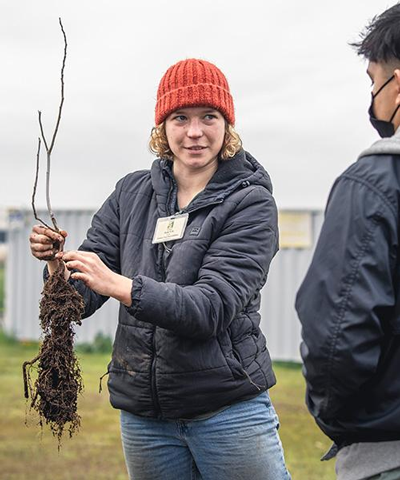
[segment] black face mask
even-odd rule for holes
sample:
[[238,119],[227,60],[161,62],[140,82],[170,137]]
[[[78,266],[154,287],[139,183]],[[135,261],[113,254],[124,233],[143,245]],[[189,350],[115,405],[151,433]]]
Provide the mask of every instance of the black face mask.
[[390,137],[394,135],[395,131],[394,130],[394,125],[391,123],[400,107],[400,105],[397,106],[391,117],[389,121],[380,120],[376,118],[374,113],[373,106],[374,100],[376,97],[395,77],[393,74],[378,90],[375,94],[371,93],[371,103],[368,111],[370,120],[371,123],[378,133],[382,138],[386,137]]

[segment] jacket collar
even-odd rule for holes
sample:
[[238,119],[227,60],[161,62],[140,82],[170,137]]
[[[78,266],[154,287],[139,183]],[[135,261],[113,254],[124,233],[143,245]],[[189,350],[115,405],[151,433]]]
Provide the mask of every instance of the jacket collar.
[[[215,203],[222,203],[226,197],[239,188],[244,188],[251,185],[258,185],[262,186],[272,193],[272,186],[270,178],[268,174],[261,164],[253,157],[249,153],[242,149],[233,158],[226,160],[219,160],[218,168],[206,187],[190,204],[188,211],[194,210]],[[165,216],[169,215],[167,205],[171,192],[176,186],[172,171],[172,161],[165,159],[157,159],[152,163],[151,174],[152,183],[156,196],[160,215]]]
[[393,136],[388,138],[384,138],[377,141],[370,147],[362,152],[359,156],[359,158],[371,155],[386,155],[390,154],[399,155],[400,153],[400,126]]

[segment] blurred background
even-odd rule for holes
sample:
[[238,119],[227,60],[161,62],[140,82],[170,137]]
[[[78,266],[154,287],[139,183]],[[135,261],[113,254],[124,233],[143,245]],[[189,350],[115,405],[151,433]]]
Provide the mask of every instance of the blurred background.
[[[0,80],[0,332],[0,479],[91,478],[125,478],[116,413],[109,407],[105,392],[100,398],[95,391],[98,377],[106,370],[116,319],[116,302],[110,302],[77,332],[87,388],[80,407],[83,418],[82,432],[57,452],[57,445],[45,429],[41,439],[34,416],[28,429],[24,426],[25,404],[22,394],[21,362],[34,357],[40,338],[38,318],[42,265],[29,255],[28,236],[34,221],[30,205],[35,172],[38,126],[37,110],[41,110],[47,138],[52,135],[58,112],[63,39],[57,19],[61,16],[68,40],[68,53],[65,74],[65,101],[61,123],[52,158],[51,199],[60,225],[70,232],[67,248],[76,248],[81,242],[91,218],[122,176],[133,170],[149,168],[153,159],[147,145],[153,123],[157,84],[169,66],[183,58],[198,57],[215,63],[228,77],[236,108],[236,126],[245,148],[263,164],[271,176],[280,213],[281,250],[274,260],[262,303],[262,326],[278,373],[278,385],[271,391],[281,418],[281,434],[293,479],[334,479],[333,462],[318,462],[330,442],[316,428],[304,405],[304,391],[299,354],[300,329],[293,306],[295,294],[309,263],[323,218],[323,210],[332,183],[343,170],[357,159],[359,153],[379,138],[368,122],[367,110],[370,102],[370,81],[365,72],[367,65],[349,46],[372,17],[396,2],[383,0],[364,0],[321,2],[315,0],[276,2],[256,0],[205,0],[198,2],[155,0],[148,2],[76,0],[0,1],[0,57],[2,61]],[[45,157],[43,153],[36,203],[45,217]]]
[[[38,130],[37,111],[41,109],[47,137],[52,133],[58,111],[60,93],[59,82],[63,43],[57,17],[62,17],[69,43],[65,79],[65,103],[62,122],[53,156],[52,200],[55,207],[98,207],[120,177],[130,171],[148,167],[153,159],[147,147],[150,130],[153,125],[156,91],[160,79],[170,65],[183,58],[198,57],[215,63],[227,76],[235,102],[237,127],[246,147],[270,172],[275,189],[275,196],[280,208],[322,208],[334,178],[357,157],[358,153],[376,139],[376,133],[371,129],[366,112],[370,101],[369,80],[365,74],[366,64],[355,55],[348,42],[356,40],[367,21],[393,3],[386,0],[363,0],[324,2],[313,0],[277,2],[261,0],[240,1],[206,0],[195,3],[179,0],[142,2],[94,0],[79,1],[41,0],[37,2],[0,0],[0,57],[2,61],[2,73],[0,77],[0,130],[2,177],[0,206],[29,206],[34,175]],[[38,204],[44,205],[44,195],[38,195]]]

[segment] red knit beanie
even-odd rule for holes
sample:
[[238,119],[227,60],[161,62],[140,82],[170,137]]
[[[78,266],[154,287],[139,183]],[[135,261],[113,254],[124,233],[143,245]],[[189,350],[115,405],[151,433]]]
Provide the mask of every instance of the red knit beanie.
[[162,78],[159,85],[157,95],[157,101],[155,111],[155,121],[156,125],[160,124],[174,111],[180,108],[188,107],[207,106],[214,108],[222,113],[229,124],[234,125],[235,121],[233,99],[230,93],[229,85],[223,73],[214,65],[204,60],[192,59],[188,59],[179,62],[169,68]]

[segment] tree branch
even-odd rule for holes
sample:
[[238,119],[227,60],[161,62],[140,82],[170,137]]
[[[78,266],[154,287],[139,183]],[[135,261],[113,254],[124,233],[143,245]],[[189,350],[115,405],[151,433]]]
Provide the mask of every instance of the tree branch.
[[51,206],[50,197],[50,173],[51,159],[51,155],[48,151],[47,154],[47,161],[46,182],[46,201],[49,214],[53,224],[56,231],[60,231],[57,225],[56,219]]
[[54,228],[49,227],[48,225],[37,217],[36,211],[34,205],[34,197],[36,192],[39,167],[40,139],[39,140],[39,144],[37,158],[37,167],[36,176],[32,201],[32,205],[35,217],[40,222],[47,227],[59,232],[55,216],[52,210],[50,199],[50,181],[51,159],[51,154],[54,146],[60,123],[62,114],[62,110],[64,102],[64,73],[67,55],[67,37],[60,17],[59,22],[64,40],[64,52],[61,70],[61,99],[58,112],[58,115],[50,147],[48,145],[45,136],[42,121],[42,115],[40,110],[38,113],[38,120],[42,139],[46,149],[47,155],[46,186],[46,201],[48,212],[52,221]]
[[38,181],[39,169],[39,160],[40,156],[41,140],[39,136],[38,138],[38,148],[37,153],[36,172],[35,179],[32,197],[32,207],[35,219],[41,223],[48,228],[53,229],[37,216],[37,214],[35,206],[35,199]]
[[29,379],[29,372],[27,369],[28,366],[32,366],[35,363],[40,359],[40,354],[33,359],[34,360],[29,361],[25,361],[23,364],[23,373],[24,391],[24,395],[27,400],[29,397],[30,384]]
[[47,142],[45,138],[44,131],[41,118],[41,111],[38,111],[38,118],[41,134],[46,150],[46,151],[50,150],[48,148]]
[[52,140],[50,147],[48,151],[49,155],[51,154],[54,144],[58,130],[61,118],[63,104],[64,102],[64,72],[67,54],[67,40],[65,32],[62,23],[61,18],[59,18],[59,22],[64,39],[64,53],[61,71],[61,99],[57,121]]

